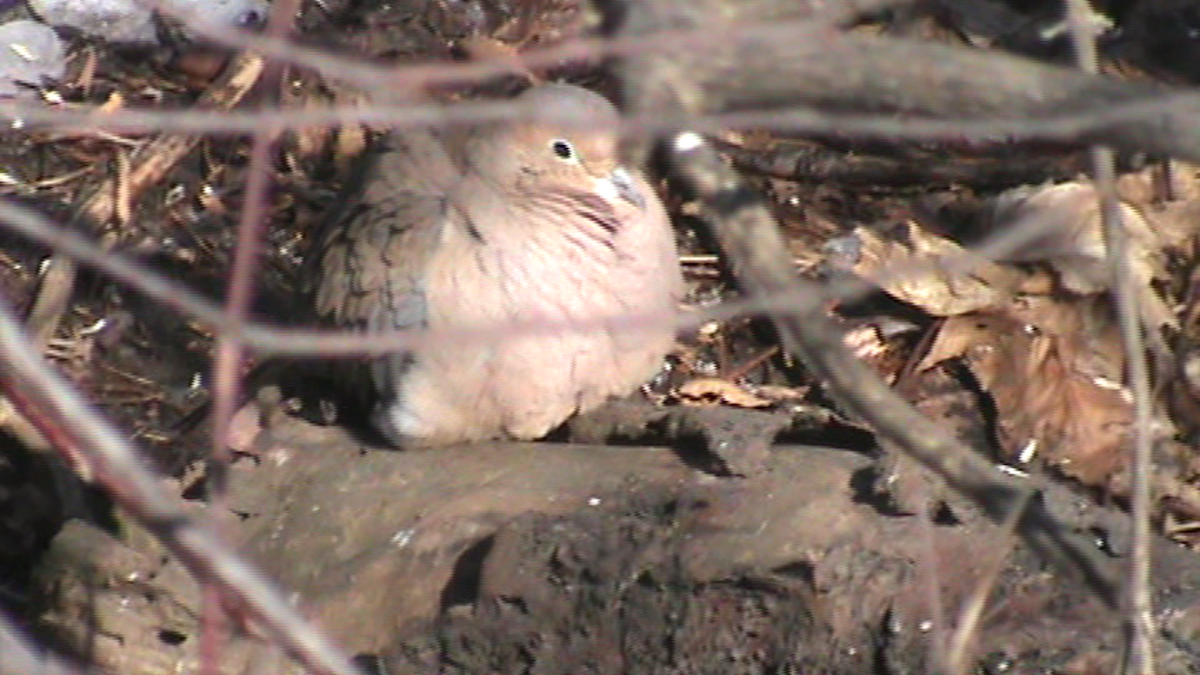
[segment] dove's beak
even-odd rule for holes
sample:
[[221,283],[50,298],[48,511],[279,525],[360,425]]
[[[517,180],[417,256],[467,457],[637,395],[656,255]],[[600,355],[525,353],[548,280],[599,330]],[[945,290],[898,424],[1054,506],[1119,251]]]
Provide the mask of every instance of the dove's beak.
[[646,209],[646,197],[642,193],[631,174],[624,167],[616,167],[606,176],[597,179],[597,191],[611,200],[615,198],[623,200],[641,209]]

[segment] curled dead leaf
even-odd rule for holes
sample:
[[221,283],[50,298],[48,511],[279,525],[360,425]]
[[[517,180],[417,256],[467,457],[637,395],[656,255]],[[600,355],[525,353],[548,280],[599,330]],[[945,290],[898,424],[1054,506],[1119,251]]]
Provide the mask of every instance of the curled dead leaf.
[[[1071,182],[1054,185],[1015,188],[1000,195],[992,202],[992,227],[1008,230],[1027,228],[1031,231],[1021,245],[1007,255],[1004,259],[1019,262],[1045,262],[1055,271],[1063,287],[1076,294],[1085,295],[1106,292],[1111,289],[1111,274],[1108,268],[1105,240],[1097,193],[1090,183]],[[1137,208],[1123,201],[1120,205],[1121,220],[1127,233],[1127,258],[1131,261],[1138,288],[1143,321],[1150,327],[1175,326],[1174,313],[1152,285],[1155,279],[1165,279],[1164,250],[1168,242]]]
[[1013,458],[1037,452],[1051,464],[1088,485],[1107,487],[1124,467],[1132,417],[1131,399],[1121,383],[1124,362],[1116,324],[1103,300],[1030,298],[1003,310],[949,317],[941,326],[934,342],[919,368],[927,369],[949,358],[962,358],[995,404],[1001,445]]
[[1025,282],[1025,275],[1018,270],[998,265],[964,248],[952,240],[929,233],[910,221],[885,231],[859,227],[853,234],[859,243],[857,259],[852,266],[853,272],[873,282],[898,299],[918,307],[935,316],[951,316],[1003,305]]
[[810,387],[792,387],[777,385],[757,385],[754,391],[758,396],[776,403],[792,401],[800,401],[807,397]]
[[745,408],[760,408],[769,407],[774,403],[770,400],[757,395],[728,380],[717,378],[696,378],[685,383],[678,388],[677,393],[678,397],[685,405],[702,406],[709,406],[721,404]]
[[915,329],[915,327],[896,321],[889,322],[893,325],[884,325],[886,318],[879,321],[855,326],[846,330],[843,336],[843,342],[858,358],[868,363],[890,384],[894,383],[898,374],[903,368],[908,359],[907,350],[899,348],[897,341],[892,338]]

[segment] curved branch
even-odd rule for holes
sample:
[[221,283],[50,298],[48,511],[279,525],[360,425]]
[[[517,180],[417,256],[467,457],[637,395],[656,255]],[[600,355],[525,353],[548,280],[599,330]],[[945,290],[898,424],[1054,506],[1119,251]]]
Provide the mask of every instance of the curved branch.
[[[702,217],[720,243],[743,290],[751,296],[769,296],[802,288],[807,291],[791,312],[772,312],[772,318],[786,349],[798,356],[848,412],[869,424],[881,438],[896,444],[900,449],[942,477],[952,487],[978,504],[994,521],[1001,522],[1022,503],[1029,483],[1007,476],[909,405],[846,347],[841,333],[824,312],[825,293],[818,286],[797,278],[777,224],[755,194],[706,142],[690,131],[677,136],[670,156],[672,171],[703,206]],[[1034,499],[1016,529],[1035,552],[1065,570],[1078,572],[1090,586],[1109,606],[1115,606],[1114,572],[1090,543],[1061,527],[1039,499]]]
[[16,407],[56,447],[92,467],[112,496],[160,539],[198,579],[209,580],[230,596],[239,600],[279,642],[317,672],[355,675],[358,671],[351,666],[347,658],[295,610],[272,582],[234,553],[212,531],[188,515],[166,492],[126,439],[60,375],[50,368],[29,342],[7,304],[0,301],[0,388]]

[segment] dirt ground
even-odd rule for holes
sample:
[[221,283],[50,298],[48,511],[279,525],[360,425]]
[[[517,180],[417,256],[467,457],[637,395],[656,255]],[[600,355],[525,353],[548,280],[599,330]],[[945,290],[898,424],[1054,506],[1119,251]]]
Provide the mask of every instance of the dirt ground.
[[[976,637],[983,665],[993,672],[1091,672],[1113,665],[1120,652],[1119,621],[1079,580],[1055,573],[1019,546],[1004,559],[1011,537],[964,505],[934,521],[899,511],[876,488],[875,464],[867,451],[778,444],[753,478],[713,477],[666,448],[545,443],[511,444],[404,453],[364,448],[340,431],[287,418],[257,436],[254,452],[233,465],[231,537],[337,641],[383,672],[813,673],[930,672],[930,593],[949,611],[961,605],[1000,563],[987,614]],[[136,525],[124,521],[120,538],[76,521],[60,532],[39,567],[38,586],[54,589],[42,619],[58,636],[116,672],[160,672],[193,661],[199,591],[193,580]],[[1200,568],[1194,555],[1163,540],[1156,548],[1158,598],[1174,640],[1161,646],[1166,672],[1190,672],[1198,657],[1193,639]],[[1119,552],[1127,546],[1126,518],[1064,489],[1049,490],[1051,508]],[[243,634],[224,653],[229,672],[298,672],[270,647]]]
[[[1122,664],[1125,622],[1085,562],[1057,564],[871,434],[785,353],[767,320],[722,317],[682,336],[659,377],[633,397],[570,423],[544,441],[399,452],[370,441],[352,408],[309,378],[310,365],[292,363],[247,386],[282,385],[251,396],[231,425],[232,464],[217,476],[202,460],[212,452],[205,413],[214,336],[210,327],[85,268],[43,346],[48,355],[141,449],[191,516],[211,522],[368,673],[589,673],[934,673],[962,639],[962,673],[1109,673]],[[830,284],[866,279],[874,290],[829,307],[857,352],[912,403],[991,460],[1040,476],[1037,501],[1114,581],[1124,574],[1130,554],[1128,443],[1133,414],[1122,381],[1126,368],[1108,288],[1094,267],[1099,235],[1094,193],[1076,179],[1088,163],[1085,148],[1066,144],[886,142],[741,131],[715,135],[721,151],[773,208],[801,274]],[[197,673],[204,648],[205,591],[158,539],[0,407],[0,605],[37,643],[101,673]],[[1200,514],[1196,354],[1195,236],[1200,216],[1200,170],[1126,154],[1119,158],[1121,198],[1134,222],[1134,255],[1159,381],[1153,589],[1159,673],[1200,673],[1200,559],[1193,551]],[[296,29],[307,45],[384,62],[479,58],[558,45],[606,30],[584,2],[565,0],[370,3],[305,2]],[[129,199],[130,213],[102,226],[81,219],[75,226],[210,298],[224,294],[249,161],[244,137],[203,138]],[[312,233],[374,129],[352,124],[289,133],[275,156],[256,318],[284,325],[305,314],[295,289]],[[70,73],[54,88],[72,104],[188,106],[215,83],[231,52],[200,41],[133,50],[72,36]],[[0,130],[0,166],[21,185],[0,184],[0,195],[67,223],[106,180],[129,175],[123,149],[154,137]],[[970,45],[1066,63],[1065,42],[1036,38],[1049,19],[1038,2],[968,0],[924,13],[886,12],[856,27],[860,32]],[[1161,28],[1197,20],[1184,3],[1128,0],[1103,4],[1120,29],[1102,53],[1117,76],[1194,86],[1195,39]],[[739,295],[688,198],[666,179],[658,182],[678,227],[691,306],[700,311]],[[218,660],[225,673],[305,672],[227,600]],[[1071,236],[1033,243],[1045,255],[979,263],[968,275],[943,262],[983,234],[1037,219],[1063,221]],[[39,269],[49,252],[0,227],[0,297],[32,316],[47,284]],[[297,68],[275,91],[260,83],[245,99],[297,106],[364,102],[368,94]],[[602,63],[566,59],[539,73],[618,93],[617,75]],[[505,93],[519,77],[437,89],[445,99]],[[912,282],[887,276],[908,264],[931,272]],[[974,601],[985,601],[976,627],[959,636]],[[215,508],[209,498],[218,479],[229,489]],[[0,3],[0,19],[27,13]]]

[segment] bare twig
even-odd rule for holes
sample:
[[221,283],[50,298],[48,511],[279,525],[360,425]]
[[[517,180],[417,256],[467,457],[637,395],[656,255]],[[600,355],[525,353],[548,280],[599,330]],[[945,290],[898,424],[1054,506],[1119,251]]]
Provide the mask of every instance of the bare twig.
[[[198,12],[191,12],[154,0],[137,0],[142,4],[182,22],[194,33],[225,46],[262,55],[282,64],[313,69],[327,78],[341,80],[369,91],[393,92],[392,97],[401,97],[433,86],[476,83],[511,72],[511,57],[517,57],[524,71],[551,68],[569,60],[593,60],[635,54],[653,48],[653,42],[640,37],[601,39],[575,39],[502,59],[480,60],[463,63],[424,63],[395,68],[302,45],[275,34],[259,35],[212,21]],[[785,3],[774,0],[742,0],[733,4],[720,0],[692,0],[679,5],[696,16],[705,18],[708,31],[664,29],[656,32],[656,40],[702,48],[711,42],[712,19],[716,17],[745,26],[812,25],[830,27],[850,24],[860,17],[911,4],[915,0],[859,0],[830,3],[820,0],[795,0]]]
[[946,673],[967,675],[972,669],[968,660],[971,655],[972,642],[978,630],[989,597],[998,577],[1003,570],[1005,561],[1014,544],[1017,525],[1026,512],[1029,502],[1038,492],[1032,483],[1020,496],[1014,508],[1000,525],[1001,540],[994,546],[994,556],[977,579],[973,590],[959,612],[955,628],[949,639],[945,654],[945,669]]
[[144,464],[124,436],[82,398],[72,386],[49,366],[29,342],[7,303],[0,304],[0,389],[55,447],[67,449],[71,453],[86,456],[109,493],[162,541],[199,580],[211,580],[230,598],[236,598],[277,641],[317,672],[350,675],[357,673],[343,654],[301,617],[269,580],[234,553],[209,528],[189,517],[176,501],[167,494],[151,469]]
[[74,286],[76,271],[75,261],[68,256],[54,255],[44,263],[39,276],[38,288],[32,305],[26,317],[26,324],[35,343],[39,348],[44,349],[57,330],[61,319],[68,306]]
[[[123,189],[132,201],[161,179],[197,146],[201,139],[197,136],[181,136],[163,132],[137,151]],[[259,79],[264,64],[261,58],[251,54],[245,54],[231,61],[219,79],[208,88],[196,103],[197,110],[227,112],[241,101]],[[117,206],[113,197],[117,194],[117,186],[113,178],[102,184],[89,199],[81,212],[98,225],[108,224]],[[110,114],[121,116],[124,112],[119,110]]]
[[[629,50],[594,49],[596,55],[620,54],[629,60],[631,73],[654,59],[668,63],[681,82],[661,91],[632,92],[628,99],[638,107],[630,121],[635,129],[649,131],[684,127],[697,130],[747,126],[878,137],[990,140],[1043,139],[1077,142],[1101,138],[1119,148],[1200,160],[1200,132],[1192,122],[1200,111],[1200,96],[1188,91],[1100,77],[1003,54],[897,39],[844,34],[807,22],[724,25],[719,50],[712,49],[712,25],[690,31],[656,31],[618,38],[629,43]],[[267,122],[280,129],[358,121],[416,126],[480,121],[519,114],[510,104],[344,108],[296,111],[266,109],[230,114],[180,110],[121,110],[108,114],[7,102],[0,105],[0,113],[28,124],[47,123],[77,127],[205,132],[253,132]],[[420,68],[435,68],[468,79],[475,64],[439,64],[395,71],[420,74]],[[664,95],[678,99],[676,108],[662,105]],[[863,73],[863,77],[845,78],[847,72]],[[537,56],[536,50],[526,56],[526,65]]]
[[[1108,146],[1098,145],[1091,149],[1093,180],[1098,194],[1108,263],[1128,370],[1129,385],[1133,393],[1134,431],[1131,465],[1132,484],[1131,497],[1132,525],[1130,563],[1125,591],[1125,622],[1129,640],[1125,672],[1140,675],[1152,675],[1156,672],[1152,637],[1156,634],[1150,584],[1151,562],[1151,482],[1153,474],[1152,398],[1139,303],[1139,280],[1134,272],[1128,245],[1129,234],[1126,230],[1117,193],[1113,151]],[[1066,0],[1067,20],[1080,69],[1089,73],[1098,72],[1094,15],[1088,0]]]
[[[1001,522],[1019,505],[1028,484],[1004,474],[950,436],[943,428],[923,417],[850,352],[820,304],[821,292],[810,284],[796,278],[777,224],[752,192],[701,137],[687,131],[675,137],[671,153],[672,171],[705,208],[702,217],[713,230],[743,290],[750,295],[773,295],[799,288],[806,292],[791,313],[772,315],[784,346],[799,357],[849,412],[861,419],[977,504],[992,518]],[[1044,558],[1081,575],[1096,594],[1109,605],[1115,603],[1114,579],[1108,565],[1089,542],[1060,527],[1039,499],[1033,501],[1017,529],[1032,549]]]
[[[673,112],[630,114],[623,127],[627,133],[645,135],[685,128],[701,132],[753,128],[808,134],[842,135],[895,140],[996,142],[1047,141],[1070,143],[1111,135],[1128,151],[1144,150],[1200,162],[1200,141],[1192,142],[1191,133],[1176,134],[1177,127],[1200,115],[1200,95],[1156,89],[1129,93],[1129,98],[1081,110],[1005,112],[990,116],[959,114],[941,118],[899,117],[892,113],[878,114],[824,111],[807,106],[782,105],[769,110],[753,110],[723,113]],[[55,126],[82,132],[104,130],[137,133],[163,130],[180,133],[251,133],[265,124],[276,130],[295,129],[356,123],[401,128],[470,124],[515,119],[526,112],[510,102],[476,101],[445,105],[308,107],[301,109],[264,108],[257,111],[212,112],[200,110],[160,110],[128,109],[101,115],[94,110],[50,109],[18,102],[0,101],[0,117],[12,124]]]
[[[247,319],[254,290],[254,278],[259,266],[267,220],[266,200],[272,173],[272,153],[277,135],[272,131],[259,129],[252,137],[247,171],[248,179],[238,229],[233,263],[224,311],[226,321],[233,326],[242,326]],[[218,333],[212,369],[214,397],[209,465],[209,502],[217,513],[226,513],[228,501],[226,476],[231,457],[227,442],[230,423],[239,400],[240,365],[246,349],[238,330]],[[217,675],[220,671],[219,656],[223,639],[224,611],[219,587],[206,582],[203,591],[203,619],[201,653],[202,672]],[[280,38],[290,32],[299,4],[298,0],[276,0],[271,7],[266,31],[269,38]],[[279,87],[283,67],[274,62],[268,63],[261,79],[270,87]]]
[[[25,207],[0,199],[0,227],[67,255],[140,292],[163,307],[194,317],[215,332],[231,332],[263,355],[343,357],[372,355],[412,348],[429,339],[494,340],[497,327],[523,334],[569,329],[568,325],[549,322],[514,322],[499,326],[466,327],[432,336],[427,331],[413,330],[373,333],[287,328],[281,328],[251,321],[235,326],[228,321],[220,307],[191,289],[117,252],[108,252],[90,240]],[[798,300],[811,299],[813,293],[820,293],[823,302],[854,300],[870,289],[866,284],[846,282],[821,289],[781,289],[773,294],[731,301],[690,314],[673,317],[620,315],[597,317],[593,321],[571,324],[577,329],[645,326],[668,321],[683,329],[695,328],[707,321],[731,319],[754,314],[794,312]],[[1031,218],[1019,226],[999,232],[960,260],[948,259],[940,262],[940,270],[969,273],[979,257],[997,259],[1041,236],[1047,224]],[[916,263],[894,266],[875,280],[879,284],[893,283],[929,273],[928,264]]]

